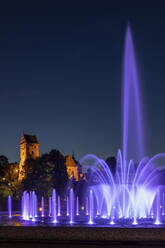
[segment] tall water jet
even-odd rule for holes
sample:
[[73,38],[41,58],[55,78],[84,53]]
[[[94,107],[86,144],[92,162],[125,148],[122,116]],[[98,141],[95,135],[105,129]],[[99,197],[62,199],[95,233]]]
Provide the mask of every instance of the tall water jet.
[[79,216],[79,197],[77,195],[76,202],[76,215]]
[[8,197],[8,217],[11,218],[12,216],[12,200],[10,194]]
[[44,217],[44,197],[42,197],[41,200],[41,216]]
[[70,194],[69,198],[70,202],[70,224],[73,224],[74,222],[74,194],[73,189],[70,189]]
[[35,197],[35,193],[33,190],[32,195],[32,200],[31,198],[32,204],[32,221],[35,221],[35,206],[36,202]]
[[29,220],[30,216],[30,196],[28,192],[25,192],[25,206],[26,220]]
[[29,217],[32,218],[32,207],[33,209],[32,202],[32,191],[30,191],[29,194]]
[[163,191],[162,196],[162,214],[164,217],[165,213],[165,193]]
[[29,220],[30,212],[30,206],[29,195],[25,190],[22,197],[22,218],[25,220]]
[[160,192],[158,189],[156,197],[156,217],[155,224],[157,225],[161,224],[160,221]]
[[60,216],[61,214],[61,204],[60,195],[58,195],[58,211],[57,215]]
[[93,192],[91,189],[89,192],[89,220],[88,224],[93,224],[94,222],[94,205]]
[[57,190],[53,189],[52,196],[52,212],[53,222],[56,223],[57,223],[57,219],[56,208],[56,191]]
[[128,163],[129,159],[134,159],[134,161],[140,161],[144,155],[144,134],[142,128],[142,116],[140,103],[140,99],[138,79],[137,71],[136,66],[135,55],[132,37],[131,33],[130,26],[128,26],[126,32],[125,43],[124,60],[124,64],[123,87],[123,159],[124,163]]

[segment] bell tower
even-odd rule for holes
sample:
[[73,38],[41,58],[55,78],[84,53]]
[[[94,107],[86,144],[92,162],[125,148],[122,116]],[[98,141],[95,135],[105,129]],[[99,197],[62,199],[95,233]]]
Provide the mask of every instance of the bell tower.
[[21,181],[25,176],[25,167],[24,169],[25,161],[28,159],[34,159],[34,160],[38,158],[39,156],[39,144],[37,140],[37,137],[33,135],[28,135],[23,133],[21,138],[20,145],[20,157],[19,172],[19,176],[18,180]]

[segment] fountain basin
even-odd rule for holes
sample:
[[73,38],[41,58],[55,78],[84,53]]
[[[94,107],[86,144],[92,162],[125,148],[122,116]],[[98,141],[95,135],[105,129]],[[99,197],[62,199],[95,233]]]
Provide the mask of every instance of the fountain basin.
[[19,241],[26,242],[24,241],[35,242],[49,242],[47,241],[56,242],[87,242],[85,243],[92,242],[127,242],[165,242],[165,228],[128,228],[128,229],[116,227],[117,228],[93,227],[73,227],[75,226],[70,227],[58,226],[54,228],[47,226],[39,226],[35,227],[29,226],[2,226],[0,234],[0,243],[5,241],[10,242],[15,242]]

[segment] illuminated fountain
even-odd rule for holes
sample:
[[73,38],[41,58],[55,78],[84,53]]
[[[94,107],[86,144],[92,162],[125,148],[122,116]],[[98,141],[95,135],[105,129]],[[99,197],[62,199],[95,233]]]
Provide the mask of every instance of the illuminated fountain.
[[[21,215],[24,220],[30,220],[35,221],[35,218],[39,217],[38,216],[38,206],[37,197],[34,191],[29,192],[29,193],[25,191],[24,192],[22,196],[22,198]],[[41,204],[43,208],[44,201],[42,197],[42,201]],[[43,210],[42,212],[42,218],[43,216]]]
[[147,219],[154,218],[155,224],[160,224],[160,200],[159,185],[158,181],[161,174],[162,165],[165,165],[165,154],[158,154],[150,159],[144,156],[144,135],[142,121],[142,116],[140,102],[140,95],[134,50],[130,28],[128,25],[126,33],[125,45],[124,62],[123,87],[123,153],[120,149],[117,155],[116,170],[115,174],[112,174],[109,167],[105,162],[105,161],[93,155],[87,155],[79,162],[83,167],[92,170],[92,176],[96,183],[91,188],[94,194],[97,206],[95,210],[100,217],[101,218],[109,218],[112,225],[116,219],[117,223],[120,220],[126,219],[135,225],[143,219],[143,223]]
[[[105,226],[120,225],[126,224],[135,226],[147,223],[159,225],[164,221],[163,216],[165,216],[165,193],[160,190],[159,180],[163,173],[162,169],[165,164],[165,154],[158,154],[151,158],[145,156],[144,134],[142,120],[141,106],[139,85],[133,44],[130,27],[128,25],[126,33],[124,56],[123,91],[123,148],[117,152],[116,169],[113,173],[107,163],[103,160],[94,155],[89,154],[82,158],[79,163],[82,167],[84,171],[90,168],[91,172],[90,185],[85,193],[85,198],[82,209],[81,204],[80,197],[76,195],[73,189],[69,189],[64,201],[53,188],[52,196],[47,199],[41,198],[41,213],[38,215],[38,204],[37,197],[34,191],[28,192],[24,192],[22,198],[22,218],[26,221],[37,221],[41,218],[46,223],[61,224],[76,225],[80,220],[82,224],[93,226],[101,223]],[[8,212],[10,218],[11,216],[11,198],[9,195],[8,202]],[[48,209],[46,210],[46,202],[48,199]],[[61,205],[65,202],[65,208]]]

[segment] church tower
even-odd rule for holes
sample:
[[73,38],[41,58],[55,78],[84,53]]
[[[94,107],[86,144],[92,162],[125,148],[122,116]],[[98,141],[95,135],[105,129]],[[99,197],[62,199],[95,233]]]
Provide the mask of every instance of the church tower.
[[39,144],[37,140],[37,137],[33,135],[28,135],[23,133],[21,138],[20,147],[20,156],[19,173],[19,179],[17,180],[22,181],[25,175],[25,167],[24,169],[25,161],[28,159],[37,159],[39,156]]
[[64,158],[66,159],[65,164],[67,169],[68,177],[70,180],[73,176],[77,182],[79,179],[78,173],[78,169],[77,165],[73,159],[70,155],[69,155]]

